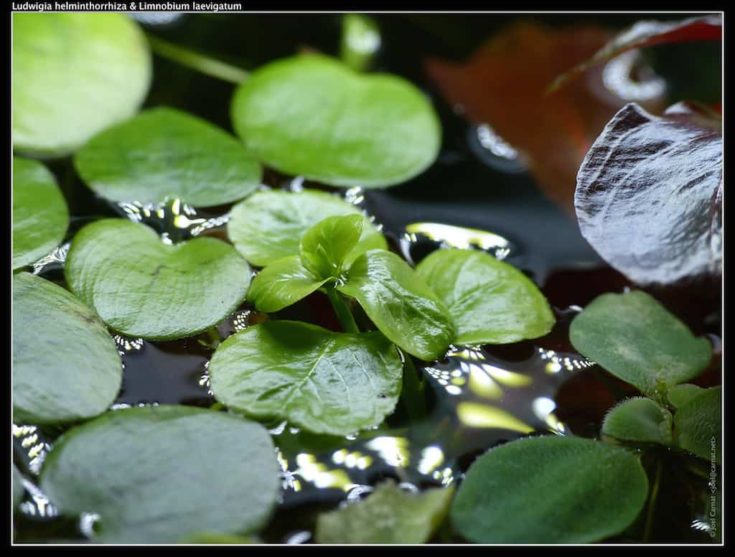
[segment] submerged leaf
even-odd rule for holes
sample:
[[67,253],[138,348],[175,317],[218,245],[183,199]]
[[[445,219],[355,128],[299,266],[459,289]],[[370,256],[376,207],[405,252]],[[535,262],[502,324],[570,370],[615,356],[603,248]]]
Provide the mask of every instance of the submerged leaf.
[[276,312],[295,303],[314,292],[326,283],[329,279],[320,279],[303,266],[299,256],[294,255],[283,258],[271,263],[256,275],[248,292],[247,299],[255,304],[257,310],[266,313]]
[[212,358],[209,369],[212,389],[217,400],[232,408],[258,418],[281,418],[315,433],[344,435],[378,425],[394,410],[401,388],[402,365],[398,352],[380,333],[352,334],[332,332],[306,323],[286,321],[272,321],[250,327],[230,337],[220,345]]
[[710,362],[712,351],[711,343],[705,338],[694,336],[686,326],[650,295],[640,291],[634,291],[624,294],[603,294],[590,303],[572,322],[570,328],[570,339],[574,347],[586,357],[591,359],[620,379],[636,387],[645,394],[652,396],[663,394],[668,387],[691,380],[701,373]]
[[143,203],[158,203],[168,197],[179,198],[193,206],[202,207],[225,204],[244,198],[260,185],[261,168],[236,139],[210,123],[183,112],[169,108],[156,108],[144,112],[132,119],[108,129],[96,136],[75,155],[75,165],[81,177],[91,189],[101,196],[114,201],[137,201]]
[[623,448],[587,439],[572,437],[549,436],[524,439],[508,443],[491,450],[473,463],[459,489],[451,510],[452,521],[456,529],[468,540],[478,543],[590,543],[620,533],[634,521],[643,507],[647,497],[648,483],[645,472],[637,457]]
[[539,337],[549,332],[556,320],[545,298],[533,282],[520,271],[486,253],[471,250],[443,249],[436,251],[421,261],[416,270],[418,274],[446,305],[457,331],[453,344],[466,345],[510,343]]
[[615,115],[587,154],[578,174],[575,205],[582,235],[609,264],[638,284],[667,284],[720,275],[722,262],[722,227],[723,143],[718,121],[709,119],[689,105],[678,104],[668,109],[663,117],[652,116],[636,105],[631,103]]
[[181,338],[194,335],[216,324],[237,308],[244,299],[250,282],[250,268],[232,246],[213,238],[198,238],[175,245],[168,245],[150,228],[145,225],[119,219],[104,219],[85,226],[74,238],[66,260],[65,277],[72,291],[97,312],[110,327],[126,335],[156,340]]
[[[324,192],[314,191],[289,192],[273,190],[258,192],[233,207],[227,227],[227,235],[239,252],[252,264],[263,267],[281,258],[300,254],[300,241],[308,229],[325,218],[331,216],[362,214],[359,209],[336,196]],[[368,217],[364,216],[365,221],[359,243],[347,259],[347,263],[369,249],[388,249],[383,235],[370,223]]]
[[410,354],[426,361],[431,361],[443,355],[455,336],[455,329],[448,315],[448,310],[424,281],[405,261],[395,254],[384,250],[371,250],[356,259],[349,270],[345,283],[336,287],[339,291],[356,299],[376,327],[389,339]]
[[124,14],[112,13],[13,13],[13,78],[12,137],[14,150],[47,156],[59,156],[73,152],[98,132],[133,115],[138,109],[147,93],[151,78],[151,56],[144,36],[135,22]]
[[454,491],[454,487],[428,489],[420,493],[409,493],[388,482],[379,485],[366,499],[349,505],[344,508],[319,515],[315,534],[316,542],[322,544],[421,544],[427,542],[447,513]]
[[99,514],[99,522],[95,527],[94,541],[105,543],[177,543],[185,536],[205,531],[215,534],[238,534],[252,532],[264,525],[274,507],[280,486],[278,466],[273,445],[267,432],[261,425],[231,414],[190,407],[161,405],[117,410],[66,432],[58,441],[44,463],[41,475],[41,488],[63,515],[72,516],[85,512]]
[[676,412],[674,418],[674,429],[676,441],[679,446],[701,458],[721,463],[722,441],[722,387],[713,387],[705,390],[682,405]]
[[570,67],[587,59],[606,43],[612,34],[596,26],[578,26],[555,29],[531,22],[518,22],[496,34],[466,61],[459,63],[430,59],[427,63],[428,73],[450,103],[461,108],[469,119],[478,124],[487,124],[503,139],[524,155],[531,171],[546,194],[562,206],[572,211],[576,172],[588,149],[615,111],[626,102],[604,86],[601,68],[589,70],[582,79],[575,81],[560,91],[548,94],[547,89],[552,80]]
[[386,187],[404,182],[425,170],[436,158],[440,145],[441,131],[439,121],[428,99],[410,83],[397,76],[385,74],[362,75],[330,57],[311,53],[276,61],[256,70],[236,92],[232,105],[233,127],[251,152],[266,164],[282,172],[340,187]]
[[54,176],[40,163],[36,161],[13,157],[13,183],[12,187],[13,203],[13,270],[33,263],[47,254],[63,240],[67,229],[69,218],[68,209],[63,196],[56,183]]
[[76,421],[93,417],[105,411],[117,397],[122,382],[122,366],[115,342],[97,316],[70,293],[54,283],[27,273],[20,273],[13,276],[13,417],[17,422],[39,424]]
[[651,399],[640,397],[635,397],[626,400],[616,406],[606,415],[602,427],[602,434],[623,441],[647,443],[656,443],[669,446],[672,442],[672,417],[670,413]]

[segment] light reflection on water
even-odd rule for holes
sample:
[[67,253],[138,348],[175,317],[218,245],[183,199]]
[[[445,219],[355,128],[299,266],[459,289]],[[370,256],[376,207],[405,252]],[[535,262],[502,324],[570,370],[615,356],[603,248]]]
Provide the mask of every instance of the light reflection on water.
[[502,261],[515,251],[513,244],[506,238],[498,234],[489,231],[431,222],[417,222],[406,225],[406,231],[400,241],[400,247],[403,255],[410,262],[414,263],[414,258],[411,253],[412,248],[421,240],[433,242],[437,248],[476,249],[488,252],[496,258]]

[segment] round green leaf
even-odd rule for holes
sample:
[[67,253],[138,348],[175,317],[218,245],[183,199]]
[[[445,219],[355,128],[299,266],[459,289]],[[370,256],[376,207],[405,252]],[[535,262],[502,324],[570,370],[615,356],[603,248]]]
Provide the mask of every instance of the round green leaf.
[[156,340],[180,338],[194,335],[218,323],[238,307],[244,298],[250,282],[250,268],[232,246],[213,238],[199,238],[173,245],[166,245],[153,230],[145,225],[119,219],[105,219],[85,226],[74,238],[66,260],[65,276],[73,292],[97,312],[110,327],[126,335]]
[[704,390],[684,404],[676,412],[674,418],[674,428],[677,444],[682,448],[701,458],[714,460],[717,464],[721,462],[721,442],[722,420],[721,414],[722,400],[722,387],[712,387]]
[[354,334],[336,333],[305,323],[285,321],[272,321],[250,327],[230,337],[219,346],[211,360],[209,368],[212,390],[217,400],[230,407],[257,418],[281,418],[315,433],[345,435],[380,424],[394,409],[401,389],[402,364],[395,347],[379,333]]
[[711,356],[711,345],[706,338],[695,337],[686,326],[650,295],[640,291],[635,291],[623,294],[605,294],[595,299],[572,321],[570,328],[570,339],[574,347],[586,357],[596,362],[612,374],[651,396],[669,386],[688,381],[701,373],[709,363]]
[[23,484],[23,477],[14,464],[12,466],[12,505],[14,510],[20,503],[23,499],[25,491]]
[[15,269],[31,264],[46,255],[62,241],[67,229],[69,217],[66,203],[53,175],[40,163],[36,161],[14,157],[13,165],[13,268]]
[[82,179],[99,195],[114,201],[138,201],[142,203],[162,202],[167,197],[180,199],[194,206],[204,207],[225,204],[244,198],[260,186],[261,166],[249,155],[240,142],[223,131],[205,121],[180,111],[168,108],[156,108],[142,113],[132,119],[110,128],[93,138],[75,155],[75,165]]
[[114,401],[120,389],[122,378],[122,366],[115,342],[97,316],[69,292],[51,282],[27,273],[17,273],[13,278],[13,418],[22,423],[35,423],[39,424],[77,421],[95,416],[106,410]]
[[333,59],[317,54],[306,54],[273,62],[255,71],[235,94],[231,110],[233,126],[250,151],[266,164],[284,173],[300,176],[334,186],[386,187],[406,181],[426,169],[436,159],[441,141],[441,131],[438,119],[428,99],[410,83],[396,76],[384,74],[364,75]]
[[12,131],[14,150],[48,156],[59,156],[73,152],[98,132],[133,115],[145,99],[151,79],[151,58],[146,40],[136,23],[123,14],[109,13],[14,13],[13,18],[13,84]]
[[287,307],[309,295],[326,283],[329,279],[320,279],[316,277],[302,265],[299,256],[290,256],[278,260],[270,264],[258,273],[253,280],[247,296],[248,300],[254,303],[258,311],[269,313],[275,312]]
[[[331,216],[362,214],[358,208],[334,195],[317,191],[290,192],[273,190],[258,192],[233,207],[227,227],[228,236],[238,250],[251,264],[263,267],[281,258],[300,254],[300,240],[307,230],[325,218]],[[360,254],[370,249],[388,249],[383,235],[366,218],[360,241],[347,258],[347,264]]]
[[426,361],[431,361],[443,355],[455,336],[454,326],[449,319],[447,309],[434,293],[408,264],[395,254],[384,250],[371,250],[356,259],[347,274],[347,282],[337,287],[341,292],[356,299],[377,328],[388,338],[408,353]]
[[41,488],[62,514],[71,515],[87,512],[99,514],[99,524],[95,526],[95,541],[107,543],[174,543],[189,535],[203,531],[222,534],[246,533],[262,527],[269,517],[279,491],[279,470],[273,445],[264,427],[235,415],[190,407],[161,405],[113,411],[63,434],[46,460],[41,473]]
[[319,515],[315,533],[316,542],[322,544],[421,544],[427,542],[447,513],[455,488],[429,489],[421,493],[409,493],[389,482],[379,485],[365,500],[350,504],[344,508]]
[[620,533],[634,521],[643,507],[647,497],[648,480],[638,458],[623,448],[583,438],[551,436],[522,439],[505,444],[488,452],[473,463],[459,489],[451,510],[451,518],[456,529],[468,540],[478,543],[589,543]]
[[454,249],[442,249],[432,253],[417,266],[416,271],[446,305],[458,331],[453,343],[461,345],[494,344],[511,343],[543,336],[551,330],[555,319],[546,299],[533,282],[519,270],[483,252]]
[[602,434],[623,441],[628,441],[644,443],[656,443],[669,446],[672,442],[672,417],[670,412],[650,399],[642,397],[636,397],[624,401],[615,407],[606,415],[602,427]]

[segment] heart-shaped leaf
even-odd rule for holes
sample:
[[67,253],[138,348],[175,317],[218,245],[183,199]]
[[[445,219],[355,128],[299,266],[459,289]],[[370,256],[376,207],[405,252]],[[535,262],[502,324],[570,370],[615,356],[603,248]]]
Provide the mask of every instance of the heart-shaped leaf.
[[650,396],[656,396],[669,387],[692,379],[701,373],[709,363],[712,351],[711,344],[706,338],[695,337],[685,325],[650,295],[640,291],[634,291],[624,294],[603,294],[590,303],[572,322],[570,328],[570,339],[574,347],[585,356],[596,362],[615,376],[638,388],[642,392]]
[[359,215],[327,217],[309,229],[302,238],[300,245],[300,257],[303,265],[319,278],[339,278],[343,270],[343,266],[360,239],[364,224],[364,218]]
[[216,398],[227,406],[258,418],[283,418],[312,432],[344,435],[378,425],[394,410],[401,388],[402,366],[397,350],[379,333],[356,334],[336,333],[305,323],[285,321],[271,321],[250,327],[228,338],[216,350],[209,367],[211,386]]
[[83,227],[74,238],[66,260],[65,277],[73,292],[97,312],[110,327],[126,335],[156,340],[180,338],[194,335],[216,324],[237,308],[245,297],[250,281],[250,268],[232,246],[213,238],[198,238],[175,245],[166,245],[151,228],[144,225],[119,219],[105,219]]
[[13,162],[13,269],[31,264],[47,254],[63,240],[67,229],[69,218],[67,206],[63,196],[57,185],[53,175],[40,163],[36,161],[14,157]]
[[441,132],[439,121],[428,99],[410,83],[396,76],[384,74],[364,75],[331,58],[316,54],[306,54],[276,61],[256,70],[236,92],[232,106],[233,127],[251,152],[267,165],[287,174],[298,175],[333,186],[384,187],[401,183],[422,172],[435,160],[440,146]]
[[641,284],[668,284],[721,274],[722,256],[722,223],[723,143],[718,121],[687,105],[674,105],[661,117],[652,116],[636,105],[629,104],[615,115],[592,146],[578,172],[575,205],[581,233],[607,262],[634,282]]
[[466,345],[510,343],[539,337],[549,332],[556,320],[545,298],[533,282],[517,269],[485,253],[471,250],[443,249],[432,253],[417,266],[416,272],[446,305],[457,330],[453,344]]
[[551,436],[517,440],[491,450],[473,463],[461,484],[452,506],[451,517],[455,528],[468,540],[478,543],[590,543],[620,533],[636,519],[647,498],[648,480],[638,458],[623,448],[583,438]]
[[13,18],[13,72],[12,97],[13,145],[15,150],[47,156],[59,156],[73,152],[98,132],[133,115],[138,109],[147,93],[151,78],[151,62],[149,49],[144,36],[135,22],[122,13],[14,13]]
[[371,250],[357,258],[348,271],[346,281],[337,287],[341,292],[356,299],[376,327],[389,339],[410,354],[426,361],[431,361],[442,356],[455,337],[455,329],[448,316],[448,310],[424,281],[407,263],[395,254],[384,250]]
[[114,401],[120,389],[122,378],[122,365],[115,343],[98,317],[69,292],[51,282],[27,273],[19,273],[13,276],[13,413],[15,421],[40,424],[75,421],[95,416],[106,410]]
[[204,207],[225,204],[244,198],[260,186],[261,166],[249,155],[240,142],[223,131],[205,121],[180,111],[168,108],[158,108],[144,112],[132,119],[108,129],[96,136],[75,155],[75,165],[81,177],[96,194],[114,201],[137,201],[143,203],[162,202],[166,197],[179,198],[192,205]]
[[674,418],[674,428],[677,445],[701,458],[720,463],[722,446],[721,439],[722,433],[722,387],[713,387],[705,390],[681,406],[676,412]]
[[344,508],[319,515],[315,533],[316,542],[322,544],[422,544],[428,540],[447,514],[454,491],[453,487],[426,490],[420,493],[410,493],[401,489],[390,481],[377,486],[375,490],[364,500],[351,504]]
[[662,407],[652,400],[644,397],[636,397],[626,400],[615,407],[606,415],[602,427],[602,434],[623,441],[628,441],[644,443],[656,443],[669,446],[672,442],[672,417],[669,411]]
[[247,298],[254,303],[258,311],[269,313],[275,312],[289,306],[311,294],[325,284],[330,279],[320,279],[304,267],[299,256],[290,256],[278,260],[270,264],[258,273],[252,282]]
[[276,501],[279,489],[279,470],[273,445],[264,427],[235,415],[190,407],[161,405],[117,410],[69,431],[60,438],[44,463],[41,476],[41,488],[63,515],[73,516],[83,512],[98,514],[100,522],[95,525],[94,541],[106,543],[175,543],[185,536],[203,531],[224,534],[236,534],[254,531],[265,524]]
[[[299,254],[301,238],[311,226],[330,216],[361,214],[358,208],[333,195],[323,192],[313,191],[290,192],[272,190],[258,192],[233,207],[227,227],[228,236],[238,250],[251,264],[262,267],[284,257]],[[370,249],[388,249],[383,235],[365,218],[361,239],[357,246],[347,258],[348,263],[360,254]]]

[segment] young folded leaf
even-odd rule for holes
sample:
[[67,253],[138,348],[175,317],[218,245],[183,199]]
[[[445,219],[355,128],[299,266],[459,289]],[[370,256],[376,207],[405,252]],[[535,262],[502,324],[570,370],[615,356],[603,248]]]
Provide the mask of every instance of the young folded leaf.
[[672,431],[673,419],[669,411],[650,399],[642,397],[636,397],[624,401],[615,407],[606,415],[602,427],[602,434],[623,441],[646,443],[657,443],[663,445],[672,445]]
[[679,446],[701,458],[714,461],[720,464],[722,445],[721,439],[722,419],[721,415],[722,399],[722,387],[713,387],[705,390],[681,406],[676,412],[674,418],[674,424],[675,440]]
[[455,337],[455,329],[448,316],[448,310],[424,281],[407,263],[398,256],[385,250],[371,250],[357,258],[348,271],[346,281],[336,288],[343,293],[355,298],[378,329],[389,339],[408,353],[426,361],[431,361],[442,356]]
[[255,304],[256,309],[262,312],[271,313],[276,312],[297,302],[315,291],[328,282],[328,278],[320,279],[304,267],[299,256],[295,255],[283,258],[271,263],[258,273],[253,280],[247,295],[247,299]]
[[603,294],[590,303],[572,322],[570,328],[570,339],[574,347],[586,357],[594,361],[620,379],[636,387],[645,394],[654,398],[664,394],[668,387],[691,380],[701,373],[710,362],[712,350],[710,342],[706,338],[694,336],[684,324],[651,296],[641,291],[634,291],[623,294]]
[[343,271],[343,267],[348,257],[359,241],[363,230],[364,218],[360,215],[339,216],[328,217],[310,228],[301,239],[300,248],[301,263],[316,276],[323,279],[338,279]]
[[453,345],[502,344],[540,337],[550,331],[556,320],[545,298],[532,281],[517,269],[483,252],[468,250],[445,249],[436,251],[424,259],[416,268],[417,273],[446,305],[457,329]]

